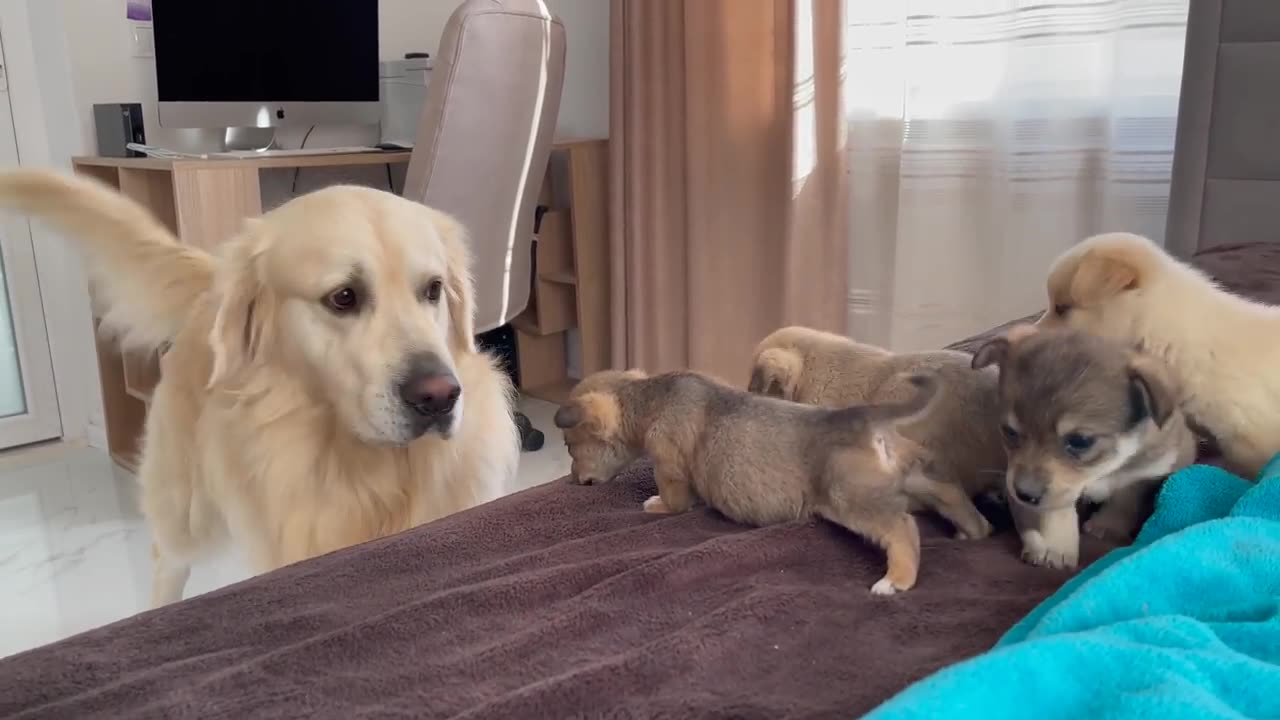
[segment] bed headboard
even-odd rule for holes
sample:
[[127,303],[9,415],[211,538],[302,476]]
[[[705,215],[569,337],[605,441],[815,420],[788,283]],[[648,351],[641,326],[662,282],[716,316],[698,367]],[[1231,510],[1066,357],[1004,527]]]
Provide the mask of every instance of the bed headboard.
[[1246,242],[1280,243],[1280,0],[1190,0],[1185,57],[1166,240],[1168,250],[1183,257],[1210,247]]

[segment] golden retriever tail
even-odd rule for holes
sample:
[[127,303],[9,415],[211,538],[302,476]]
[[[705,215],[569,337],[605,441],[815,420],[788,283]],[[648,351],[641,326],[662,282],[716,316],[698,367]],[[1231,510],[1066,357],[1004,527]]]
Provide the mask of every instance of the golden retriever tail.
[[80,248],[93,291],[103,331],[119,338],[123,345],[138,349],[154,349],[174,339],[200,296],[212,287],[215,264],[211,254],[183,244],[147,210],[100,182],[50,171],[19,170],[0,174],[0,209],[21,213],[43,221]]
[[771,396],[789,400],[795,400],[795,390],[803,370],[804,361],[799,352],[789,348],[767,347],[757,353],[748,386],[748,391],[755,394]]

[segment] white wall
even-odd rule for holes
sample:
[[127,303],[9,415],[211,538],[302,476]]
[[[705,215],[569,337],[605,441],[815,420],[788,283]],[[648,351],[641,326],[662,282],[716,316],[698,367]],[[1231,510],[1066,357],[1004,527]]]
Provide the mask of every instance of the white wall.
[[[156,117],[156,93],[153,58],[133,58],[132,29],[125,16],[126,0],[56,0],[65,24],[83,147],[92,152],[96,144],[90,108],[93,103],[142,102],[149,144],[192,150],[214,148],[220,137],[215,133],[196,130],[168,130],[159,127]],[[560,135],[604,137],[608,131],[609,2],[605,0],[545,0],[549,9],[565,23],[568,48],[565,87],[562,97],[558,131]],[[411,51],[435,52],[443,27],[456,4],[445,0],[379,0],[381,57],[389,60]],[[323,127],[313,134],[307,145],[344,145],[372,141],[372,131]],[[280,132],[280,139],[286,146],[300,141],[300,132]]]

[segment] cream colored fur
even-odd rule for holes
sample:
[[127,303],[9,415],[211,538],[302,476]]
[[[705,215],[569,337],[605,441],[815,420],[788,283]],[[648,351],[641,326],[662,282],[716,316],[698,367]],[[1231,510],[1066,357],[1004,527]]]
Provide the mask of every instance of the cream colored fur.
[[[304,196],[246,224],[241,234],[223,244],[217,257],[181,243],[141,207],[96,182],[49,173],[24,171],[0,175],[0,206],[44,219],[79,245],[85,257],[104,327],[134,349],[154,349],[172,342],[149,410],[139,471],[143,508],[155,538],[154,604],[179,600],[191,565],[227,538],[246,548],[255,569],[264,571],[396,532],[495,498],[513,475],[518,461],[518,439],[511,415],[509,382],[473,341],[469,257],[462,228],[447,215],[389,194],[364,188],[335,187]],[[409,353],[433,352],[451,368],[463,389],[449,434],[414,435],[392,388]],[[367,312],[340,317],[322,305],[330,291],[359,279],[372,298]],[[427,303],[417,289],[433,277],[443,282],[440,300]]]
[[1047,283],[1050,307],[1038,323],[1044,326],[1065,325],[1134,344],[1166,361],[1183,393],[1181,405],[1189,418],[1212,434],[1233,470],[1252,478],[1280,448],[1280,308],[1254,302],[1221,289],[1199,271],[1171,257],[1149,239],[1125,232],[1092,237],[1067,251],[1052,265]]

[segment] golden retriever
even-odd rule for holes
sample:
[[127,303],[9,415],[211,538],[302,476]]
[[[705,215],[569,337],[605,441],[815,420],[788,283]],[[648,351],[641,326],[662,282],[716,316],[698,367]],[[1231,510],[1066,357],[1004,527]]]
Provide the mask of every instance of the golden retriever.
[[217,256],[179,241],[143,208],[97,182],[37,170],[0,174],[0,206],[40,218],[80,245],[104,329],[132,349],[169,348],[161,360],[162,376],[149,408],[139,469],[143,508],[154,537],[153,605],[180,600],[192,564],[226,538],[244,547],[255,570],[264,571],[399,531],[497,497],[518,463],[518,437],[512,417],[510,383],[474,342],[470,259],[462,227],[448,215],[384,192],[358,187],[333,187],[301,197],[246,223],[241,233],[220,246]]
[[1181,405],[1190,422],[1211,434],[1232,470],[1252,479],[1280,448],[1280,308],[1258,303],[1224,291],[1198,270],[1175,259],[1148,238],[1123,232],[1094,236],[1067,251],[1052,264],[1047,283],[1050,307],[1037,323],[1042,326],[1066,326],[1136,345],[1164,360],[1182,391]]

